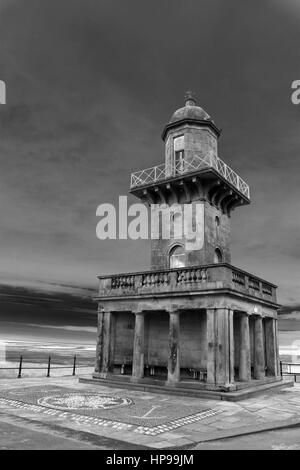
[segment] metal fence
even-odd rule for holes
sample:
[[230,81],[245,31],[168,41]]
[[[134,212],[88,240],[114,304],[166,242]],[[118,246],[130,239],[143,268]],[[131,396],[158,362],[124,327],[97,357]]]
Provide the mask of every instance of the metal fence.
[[76,370],[80,368],[94,367],[94,364],[88,365],[81,365],[77,363],[77,357],[75,354],[70,365],[53,365],[51,356],[48,357],[47,365],[43,366],[28,366],[24,365],[25,362],[21,354],[18,365],[14,366],[4,367],[0,367],[0,370],[17,370],[17,378],[22,378],[22,371],[27,370],[46,370],[46,377],[50,377],[51,370],[64,369],[72,369],[72,376],[76,376]]
[[[22,354],[19,359],[19,363],[15,366],[5,367],[0,367],[0,370],[17,370],[17,378],[22,378],[22,371],[27,370],[46,370],[46,377],[50,377],[51,370],[64,369],[72,369],[72,376],[76,376],[76,370],[82,368],[94,367],[94,364],[89,365],[87,364],[83,365],[77,363],[77,357],[75,354],[70,365],[54,365],[52,362],[51,356],[48,357],[47,365],[43,366],[25,366]],[[300,363],[296,363],[286,362],[280,361],[280,376],[293,376],[296,383],[297,381],[297,377],[300,376]]]
[[300,376],[300,363],[285,362],[281,361],[280,362],[280,373],[282,377],[285,376],[293,376],[294,378],[294,382],[297,382],[297,376]]

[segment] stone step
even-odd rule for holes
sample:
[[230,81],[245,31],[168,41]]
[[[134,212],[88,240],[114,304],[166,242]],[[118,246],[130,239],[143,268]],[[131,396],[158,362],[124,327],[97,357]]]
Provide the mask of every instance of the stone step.
[[160,393],[165,394],[196,397],[203,398],[230,401],[237,401],[251,397],[269,391],[277,391],[283,388],[294,386],[294,382],[290,380],[284,380],[271,383],[267,383],[260,385],[250,386],[244,389],[235,391],[225,392],[205,390],[185,387],[182,383],[180,387],[168,385],[160,381],[160,384],[148,383],[134,383],[129,380],[123,380],[119,377],[107,378],[106,379],[81,377],[79,380],[80,383],[87,383],[97,385],[101,385],[116,388],[124,388],[130,390],[140,390],[146,392]]

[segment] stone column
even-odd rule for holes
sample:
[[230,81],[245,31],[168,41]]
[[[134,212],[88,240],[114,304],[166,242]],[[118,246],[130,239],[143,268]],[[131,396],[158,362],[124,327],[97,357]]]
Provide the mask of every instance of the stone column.
[[135,331],[134,338],[133,357],[132,374],[131,381],[137,381],[144,376],[144,312],[135,312]]
[[97,326],[97,335],[96,352],[96,356],[95,373],[99,373],[100,371],[101,366],[102,350],[102,339],[103,331],[102,333],[103,327],[103,320],[104,314],[102,311],[98,310],[98,314],[97,321],[98,321]]
[[95,373],[99,374],[100,378],[105,378],[107,374],[111,369],[113,360],[113,351],[112,344],[113,338],[111,338],[112,326],[112,312],[99,312],[98,315],[97,345],[96,350],[96,362]]
[[265,376],[265,370],[264,347],[263,332],[262,317],[260,316],[254,316],[254,373],[254,379],[263,379]]
[[277,367],[277,346],[275,326],[275,321],[273,318],[269,318],[265,317],[265,328],[266,350],[266,356],[267,376],[275,376],[278,374]]
[[228,385],[234,382],[234,352],[233,329],[233,311],[228,309],[207,309],[207,342],[208,346],[207,353],[207,383],[214,385]]
[[215,332],[215,309],[206,309],[207,321],[207,383],[215,385],[216,381],[216,364],[215,345],[215,341],[216,337]]
[[169,314],[169,349],[168,372],[168,384],[177,384],[180,380],[180,359],[179,354],[180,332],[180,315],[179,311],[170,311]]
[[277,368],[276,375],[279,376],[280,376],[280,366],[279,349],[278,330],[278,319],[276,318],[273,319],[274,323],[275,341],[275,345],[276,363]]
[[251,381],[251,368],[250,345],[249,319],[247,314],[243,313],[240,317],[240,347],[239,370],[239,381]]
[[234,349],[234,311],[230,309],[229,311],[228,309],[228,318],[229,348],[229,383],[234,383],[234,374],[235,376],[234,367],[235,356]]

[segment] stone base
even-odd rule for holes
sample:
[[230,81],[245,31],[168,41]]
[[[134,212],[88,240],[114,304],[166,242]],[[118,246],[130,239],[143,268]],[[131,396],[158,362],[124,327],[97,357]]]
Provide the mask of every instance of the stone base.
[[130,390],[139,390],[148,392],[161,393],[173,395],[188,396],[203,398],[224,400],[231,401],[236,401],[270,391],[277,391],[283,388],[294,386],[294,382],[290,380],[284,380],[280,377],[267,377],[261,380],[253,380],[250,382],[242,382],[228,385],[216,386],[204,383],[198,383],[187,381],[180,381],[179,383],[171,385],[164,381],[153,379],[142,379],[136,382],[131,382],[131,376],[119,376],[111,374],[105,378],[99,377],[99,374],[95,374],[90,378],[80,378],[78,382],[102,385],[110,387],[124,388]]

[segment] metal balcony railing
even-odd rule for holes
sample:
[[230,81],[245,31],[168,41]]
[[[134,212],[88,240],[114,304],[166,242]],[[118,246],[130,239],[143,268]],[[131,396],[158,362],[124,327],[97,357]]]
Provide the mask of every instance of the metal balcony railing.
[[142,186],[162,181],[175,176],[191,173],[204,168],[213,168],[225,179],[237,189],[243,195],[250,199],[250,192],[248,184],[224,162],[218,157],[212,154],[201,155],[196,155],[191,159],[184,159],[177,162],[172,167],[163,164],[138,171],[131,174],[131,189]]

